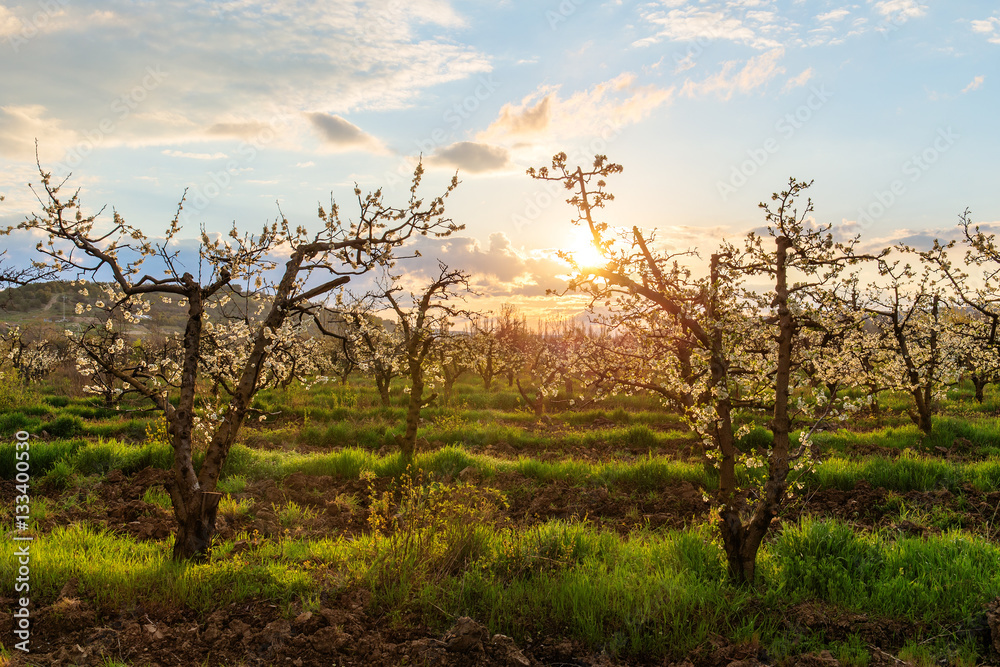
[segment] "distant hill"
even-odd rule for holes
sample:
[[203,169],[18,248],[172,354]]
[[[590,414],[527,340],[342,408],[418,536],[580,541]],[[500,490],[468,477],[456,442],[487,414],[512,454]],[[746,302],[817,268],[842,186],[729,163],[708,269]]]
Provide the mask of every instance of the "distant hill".
[[[0,327],[18,325],[25,328],[52,327],[57,325],[72,329],[93,321],[93,314],[76,315],[77,304],[94,304],[103,294],[97,283],[74,284],[61,280],[35,283],[0,291]],[[142,323],[132,328],[130,334],[136,336],[183,332],[186,322],[186,311],[177,305],[177,298],[167,305],[158,296],[150,299],[150,311]],[[228,316],[255,310],[253,302],[257,297],[245,295],[239,286],[234,286],[227,291],[220,292],[215,298],[228,294],[231,302],[223,309]],[[341,330],[334,316],[327,320],[327,326],[335,330]],[[383,324],[391,330],[396,325],[392,321],[382,319]],[[87,297],[80,294],[82,289],[87,289]]]
[[[104,294],[97,283],[72,284],[68,281],[59,280],[35,283],[0,291],[0,323],[9,325],[34,326],[56,323],[72,328],[93,320],[93,314],[76,315],[77,304],[88,305],[100,300]],[[167,333],[183,331],[186,321],[186,311],[177,305],[177,298],[168,304],[158,297],[150,298],[150,310],[141,324],[133,329],[132,335],[141,335],[158,332]],[[245,303],[247,299],[237,286],[227,292],[235,301]],[[225,309],[231,312],[236,306],[230,306]],[[85,288],[87,297],[80,293]]]

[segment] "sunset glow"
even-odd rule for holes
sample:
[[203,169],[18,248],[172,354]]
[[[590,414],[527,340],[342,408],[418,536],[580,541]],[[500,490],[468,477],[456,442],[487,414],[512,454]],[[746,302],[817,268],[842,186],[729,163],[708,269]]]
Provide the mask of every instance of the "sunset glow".
[[[993,3],[921,3],[914,0],[875,0],[859,4],[790,1],[470,3],[418,0],[400,7],[388,2],[218,3],[190,0],[158,5],[156,13],[124,0],[0,5],[0,91],[0,224],[13,224],[38,207],[26,184],[37,181],[35,139],[42,166],[80,189],[85,207],[113,209],[151,235],[162,234],[186,191],[180,237],[193,242],[201,229],[225,235],[234,220],[243,229],[255,229],[281,212],[296,225],[316,229],[316,203],[351,203],[355,184],[363,193],[380,189],[395,205],[406,200],[414,166],[423,159],[427,192],[440,192],[456,171],[462,183],[447,201],[447,214],[467,228],[451,243],[483,249],[466,263],[488,301],[515,299],[540,312],[555,305],[534,293],[563,287],[561,264],[530,259],[564,247],[584,265],[597,262],[587,240],[574,231],[564,189],[526,178],[525,169],[548,165],[553,154],[565,150],[572,165],[588,165],[598,153],[624,165],[625,172],[608,180],[616,199],[598,213],[613,226],[660,230],[680,248],[708,248],[762,224],[757,205],[793,177],[815,180],[816,219],[843,225],[868,239],[909,241],[924,246],[954,230],[955,216],[969,206],[983,223],[1000,220],[1000,199],[992,178],[1000,143],[994,120],[1000,17]],[[429,241],[406,270],[420,280],[431,274],[447,249]],[[28,257],[38,239],[9,238],[10,256]],[[499,263],[518,273],[498,282],[481,269]]]
[[581,270],[600,267],[607,263],[606,258],[600,253],[595,245],[592,237],[589,232],[583,229],[577,229],[573,235],[573,240],[571,245],[565,249]]

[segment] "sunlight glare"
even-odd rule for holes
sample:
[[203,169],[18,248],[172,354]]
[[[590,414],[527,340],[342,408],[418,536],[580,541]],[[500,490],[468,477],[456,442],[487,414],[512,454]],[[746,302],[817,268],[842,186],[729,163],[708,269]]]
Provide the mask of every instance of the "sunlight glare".
[[601,267],[607,264],[607,260],[603,257],[594,244],[593,239],[588,230],[582,229],[578,229],[574,234],[571,242],[566,249],[580,268],[586,268]]

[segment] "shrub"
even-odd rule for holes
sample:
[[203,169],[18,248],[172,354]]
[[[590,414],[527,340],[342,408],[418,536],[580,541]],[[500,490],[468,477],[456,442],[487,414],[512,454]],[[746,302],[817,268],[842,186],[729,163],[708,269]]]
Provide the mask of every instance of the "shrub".
[[66,415],[62,415],[49,422],[44,423],[41,428],[53,437],[60,438],[70,438],[84,433],[84,425],[81,417]]

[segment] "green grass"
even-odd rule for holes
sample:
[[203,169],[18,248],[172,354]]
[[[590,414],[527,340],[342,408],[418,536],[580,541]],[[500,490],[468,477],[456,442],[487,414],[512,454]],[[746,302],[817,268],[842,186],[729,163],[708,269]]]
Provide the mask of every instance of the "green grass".
[[614,655],[682,656],[709,638],[714,631],[739,628],[751,596],[745,591],[733,590],[723,582],[721,553],[699,533],[640,534],[623,540],[614,535],[593,530],[577,523],[552,522],[522,534],[501,533],[491,536],[484,565],[454,579],[444,601],[460,605],[461,610],[485,621],[489,626],[523,641],[527,635],[543,634],[557,627],[598,650],[603,647]]
[[[29,440],[30,444],[29,453],[30,474],[37,479],[50,470],[61,460],[70,457],[77,451],[87,445],[86,441],[77,439],[78,440],[61,440],[47,441]],[[13,479],[16,473],[15,464],[16,445],[12,438],[11,440],[0,442],[0,476],[4,479]]]
[[[492,477],[498,472],[515,472],[529,478],[541,481],[563,480],[580,485],[602,485],[629,484],[640,490],[652,490],[683,481],[712,488],[718,482],[699,464],[691,464],[664,457],[649,457],[633,462],[612,461],[605,463],[574,460],[546,461],[524,457],[513,461],[472,453],[458,447],[444,447],[435,451],[417,454],[415,461],[416,468],[441,476],[453,476],[470,466],[486,478]],[[290,452],[264,452],[236,444],[231,451],[223,471],[224,476],[239,475],[250,480],[267,478],[281,479],[295,472],[313,475],[327,475],[345,478],[357,478],[366,470],[378,477],[397,477],[405,470],[405,463],[397,453],[380,457],[366,450],[353,448],[325,454],[305,454]]]
[[[400,619],[417,612],[433,628],[442,630],[457,615],[466,614],[521,642],[543,635],[576,637],[595,652],[678,661],[719,633],[734,641],[758,639],[775,658],[827,648],[844,664],[865,667],[873,657],[859,634],[795,636],[782,619],[793,604],[810,601],[878,619],[904,620],[927,632],[909,640],[902,653],[919,664],[975,664],[977,649],[949,631],[979,614],[985,603],[1000,594],[1000,547],[962,531],[963,515],[948,508],[912,509],[902,494],[944,488],[960,495],[966,484],[986,493],[1000,489],[1000,393],[991,387],[983,406],[970,402],[968,386],[957,387],[941,405],[932,434],[922,435],[900,411],[909,406],[906,395],[884,395],[882,417],[851,419],[851,429],[816,433],[826,459],[803,478],[809,488],[853,489],[860,480],[889,490],[885,511],[944,532],[921,539],[898,536],[897,531],[865,532],[842,522],[807,519],[770,535],[759,556],[758,581],[752,589],[729,585],[716,525],[695,525],[683,531],[639,530],[625,536],[578,521],[555,521],[518,529],[461,505],[471,500],[441,483],[470,467],[478,472],[477,494],[499,475],[524,477],[529,488],[559,481],[579,487],[616,487],[651,495],[684,481],[709,490],[717,486],[717,477],[700,463],[657,453],[685,450],[696,438],[652,396],[616,396],[585,410],[552,414],[541,420],[520,406],[520,397],[502,382],[488,394],[474,378],[466,377],[457,385],[453,407],[427,407],[419,435],[432,443],[414,461],[427,480],[420,502],[445,488],[441,512],[398,538],[376,532],[306,540],[242,535],[217,543],[208,562],[187,565],[169,562],[170,542],[139,542],[80,524],[39,535],[33,545],[32,584],[41,604],[51,600],[70,576],[81,580],[81,595],[112,614],[123,600],[184,606],[204,612],[235,601],[264,600],[277,605],[308,604],[348,586],[368,586],[381,613]],[[296,472],[358,480],[369,475],[405,481],[406,462],[394,450],[404,415],[403,383],[393,383],[391,406],[383,407],[370,381],[353,379],[348,387],[331,384],[260,392],[254,406],[273,415],[232,449],[220,482],[220,514],[231,520],[251,520],[264,502],[241,495],[258,479],[282,479]],[[130,474],[147,466],[169,469],[174,454],[167,443],[142,444],[149,420],[127,417],[92,400],[25,393],[0,414],[0,435],[46,430],[53,440],[31,440],[31,474],[49,488],[70,490],[54,501],[40,496],[31,513],[33,530],[70,503],[81,506],[90,500],[78,492],[115,468]],[[272,507],[283,530],[308,525],[319,511],[290,501]],[[735,420],[755,427],[738,445],[745,450],[768,446],[767,417],[746,413]],[[13,441],[0,439],[0,477],[13,477]],[[0,577],[11,577],[11,541],[0,545]],[[158,486],[145,492],[144,501],[169,509],[169,496]],[[960,437],[965,460],[944,459],[936,448],[948,449]],[[352,494],[330,498],[352,513],[365,504]],[[396,522],[411,521],[420,503],[387,513]],[[485,455],[480,450],[501,445],[514,451],[508,458]],[[281,447],[268,451],[247,445],[263,440]],[[251,547],[234,555],[235,540],[245,540]],[[857,455],[872,445],[883,455]]]
[[[31,570],[32,601],[39,605],[52,603],[62,587],[70,578],[78,578],[80,594],[104,611],[118,611],[124,599],[140,604],[152,602],[171,605],[182,605],[201,611],[213,609],[230,603],[253,599],[284,602],[307,593],[314,584],[313,579],[295,559],[275,558],[275,549],[282,550],[282,543],[271,543],[245,552],[234,558],[215,559],[203,564],[176,563],[170,560],[170,542],[141,542],[81,525],[55,528],[50,534],[39,537],[32,543]],[[7,540],[0,548],[3,559],[0,570],[11,581],[14,576],[14,542]]]
[[868,614],[940,625],[963,621],[978,613],[987,602],[1000,594],[1000,547],[983,539],[955,531],[928,538],[901,538],[880,533],[860,533],[841,522],[805,519],[798,525],[785,527],[761,561],[770,590],[767,602],[775,605],[817,599]]
[[[462,512],[453,512],[434,523],[423,524],[404,542],[370,534],[352,539],[252,540],[250,548],[234,556],[232,541],[219,544],[205,564],[176,564],[169,560],[170,542],[141,542],[81,525],[57,528],[32,545],[32,591],[39,604],[50,603],[67,580],[78,578],[80,594],[103,610],[118,610],[122,600],[185,606],[202,611],[249,599],[282,604],[316,595],[319,574],[338,572],[338,586],[370,586],[376,595],[373,604],[384,612],[415,610],[437,627],[448,622],[439,609],[472,616],[492,629],[525,641],[528,635],[565,634],[613,655],[680,658],[718,633],[732,637],[756,635],[780,651],[784,640],[778,619],[787,607],[810,599],[877,618],[902,619],[925,625],[928,636],[911,638],[918,642],[970,618],[1000,593],[1000,547],[958,532],[925,539],[892,539],[879,533],[858,533],[842,522],[808,520],[785,528],[760,556],[760,581],[755,588],[733,588],[724,578],[724,560],[713,527],[703,526],[681,531],[641,531],[625,537],[577,522],[553,521],[522,531],[469,524]],[[850,664],[865,664],[864,647],[851,637],[825,645]],[[13,541],[0,544],[0,577],[13,578]],[[388,573],[400,589],[386,588]],[[446,497],[445,509],[459,501]],[[771,609],[776,616],[761,615],[761,609]]]
[[879,456],[860,459],[831,458],[818,465],[814,474],[806,478],[811,485],[847,490],[852,489],[858,481],[864,480],[872,486],[903,492],[914,490],[930,490],[941,487],[954,491],[967,476],[968,466],[929,457],[911,455],[892,460]]
[[148,467],[169,469],[173,462],[173,451],[170,445],[162,443],[156,443],[140,446],[127,444],[117,440],[106,440],[100,439],[95,443],[90,443],[76,451],[70,461],[74,469],[83,475],[104,474],[111,470],[120,470],[127,475]]
[[160,486],[151,486],[144,491],[143,501],[150,504],[156,505],[164,509],[170,510],[172,507],[172,501],[168,492]]

